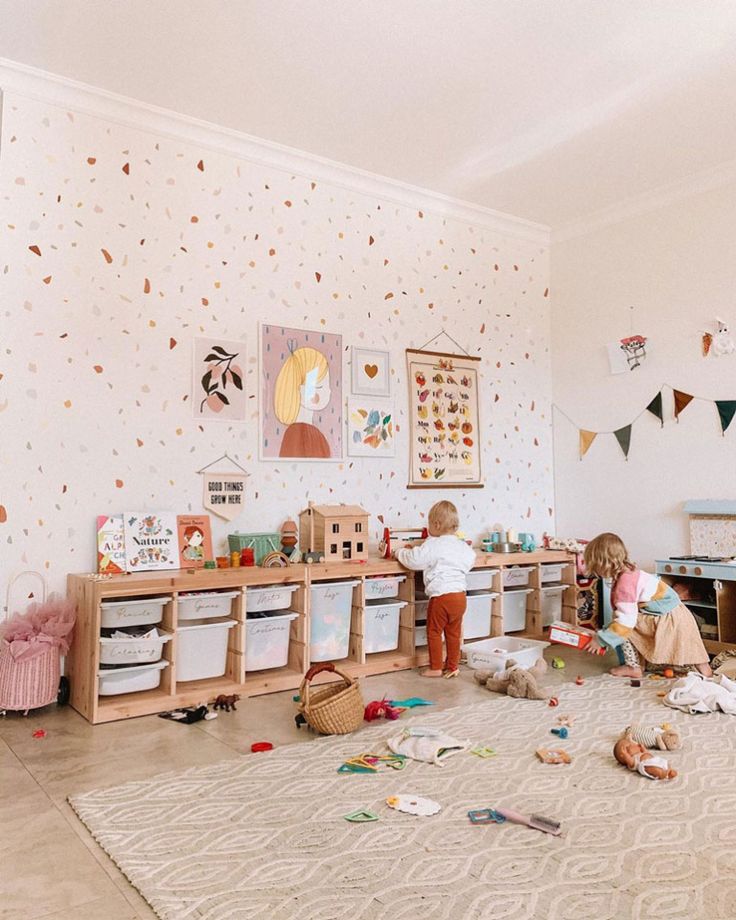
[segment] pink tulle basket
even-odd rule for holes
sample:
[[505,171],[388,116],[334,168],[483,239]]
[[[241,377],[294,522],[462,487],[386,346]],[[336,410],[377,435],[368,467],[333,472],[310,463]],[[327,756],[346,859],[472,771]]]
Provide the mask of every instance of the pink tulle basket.
[[51,645],[42,652],[26,660],[17,660],[12,656],[9,643],[2,639],[0,643],[0,710],[16,710],[25,711],[46,706],[57,699],[60,679],[60,657],[59,648],[55,645]]

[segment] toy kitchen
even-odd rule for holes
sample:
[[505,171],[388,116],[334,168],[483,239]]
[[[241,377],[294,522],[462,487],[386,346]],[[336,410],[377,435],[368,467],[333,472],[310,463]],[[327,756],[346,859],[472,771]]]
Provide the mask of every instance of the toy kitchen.
[[728,648],[736,649],[736,500],[693,500],[685,503],[684,510],[689,516],[690,554],[675,555],[656,561],[656,572],[677,591],[683,603],[691,610],[697,621],[707,650],[713,654]]

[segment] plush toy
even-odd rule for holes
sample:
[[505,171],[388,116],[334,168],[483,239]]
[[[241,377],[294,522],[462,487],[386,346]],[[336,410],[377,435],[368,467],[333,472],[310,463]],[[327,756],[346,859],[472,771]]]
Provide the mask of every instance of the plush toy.
[[627,768],[653,780],[666,780],[673,779],[678,775],[675,770],[670,769],[669,764],[663,757],[649,753],[643,745],[635,742],[631,737],[627,736],[618,740],[613,749],[613,754],[616,760]]
[[661,726],[645,726],[633,724],[626,728],[620,737],[624,740],[627,736],[634,742],[647,748],[672,751],[680,748],[680,738],[678,733],[666,723]]
[[509,697],[539,700],[548,699],[549,695],[540,690],[537,682],[545,674],[547,667],[545,660],[541,657],[530,669],[520,668],[513,659],[509,659],[507,670],[495,672],[485,671],[476,671],[474,676],[476,681],[492,692],[506,693]]
[[390,701],[385,698],[381,700],[369,702],[366,706],[364,712],[364,720],[369,722],[377,719],[384,718],[388,720],[397,720],[400,716],[403,708],[396,707],[391,705]]

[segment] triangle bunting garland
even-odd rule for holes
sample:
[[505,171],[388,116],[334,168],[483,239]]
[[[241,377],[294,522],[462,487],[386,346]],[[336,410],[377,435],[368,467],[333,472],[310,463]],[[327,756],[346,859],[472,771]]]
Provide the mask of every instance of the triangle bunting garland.
[[674,413],[675,417],[679,422],[679,416],[682,412],[689,404],[693,400],[693,396],[684,392],[674,389],[673,388],[674,406]]
[[723,434],[724,436],[736,413],[736,400],[716,400],[715,404],[718,412]]
[[630,447],[632,427],[632,425],[630,424],[614,431],[613,433],[620,446],[625,457],[628,461],[628,455]]
[[663,419],[663,409],[662,394],[660,390],[647,406],[646,410],[655,416],[660,422],[662,428],[664,424]]
[[597,435],[597,432],[590,431],[581,429],[579,432],[579,455],[581,460],[585,455],[595,439]]

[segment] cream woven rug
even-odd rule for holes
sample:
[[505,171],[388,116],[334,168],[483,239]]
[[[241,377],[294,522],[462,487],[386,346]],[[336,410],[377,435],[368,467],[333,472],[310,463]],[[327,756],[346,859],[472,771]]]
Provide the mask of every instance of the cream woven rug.
[[[382,722],[352,736],[327,738],[75,797],[70,803],[99,843],[163,920],[445,920],[619,920],[732,920],[736,915],[736,721],[726,714],[690,716],[666,708],[656,694],[663,684],[652,680],[638,690],[607,676],[561,690],[559,708],[494,696],[472,706],[435,713],[425,710],[412,719],[498,750],[489,760],[467,753],[453,757],[442,767],[411,762],[402,773],[340,775],[335,770],[348,757],[381,746],[398,724]],[[667,720],[680,730],[684,748],[669,757],[681,776],[670,784],[651,781],[615,764],[610,751],[619,731],[633,721],[655,725]],[[465,815],[470,808],[504,805],[562,820],[564,836],[558,839],[518,825],[472,826]],[[535,748],[557,741],[549,730],[560,713],[575,715],[574,727],[563,745],[574,758],[570,766],[542,765],[534,755]],[[404,792],[431,797],[443,805],[435,817],[412,817],[387,808],[386,796]],[[349,824],[342,816],[361,807],[378,812],[381,820],[371,824]]]

